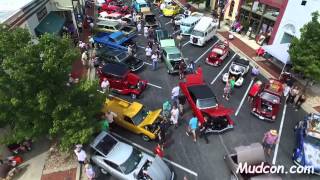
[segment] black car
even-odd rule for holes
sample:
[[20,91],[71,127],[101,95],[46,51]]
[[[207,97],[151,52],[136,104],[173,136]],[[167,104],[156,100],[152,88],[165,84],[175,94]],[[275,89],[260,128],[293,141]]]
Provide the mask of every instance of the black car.
[[140,69],[144,66],[144,64],[143,60],[140,59],[133,56],[129,56],[129,55],[127,52],[110,48],[106,47],[104,47],[97,50],[97,57],[98,57],[100,61],[102,61],[106,63],[117,63],[124,64],[130,68],[132,72],[133,71],[136,71]]

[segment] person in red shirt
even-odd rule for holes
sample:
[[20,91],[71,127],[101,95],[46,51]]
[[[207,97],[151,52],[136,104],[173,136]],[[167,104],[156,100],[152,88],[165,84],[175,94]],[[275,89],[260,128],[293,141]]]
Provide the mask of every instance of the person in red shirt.
[[252,102],[254,97],[256,96],[259,91],[262,84],[262,83],[261,81],[257,81],[251,88],[248,94],[248,101],[251,103]]
[[162,158],[163,156],[164,158],[164,153],[163,149],[162,149],[160,144],[157,144],[157,145],[154,150],[154,154],[157,155]]

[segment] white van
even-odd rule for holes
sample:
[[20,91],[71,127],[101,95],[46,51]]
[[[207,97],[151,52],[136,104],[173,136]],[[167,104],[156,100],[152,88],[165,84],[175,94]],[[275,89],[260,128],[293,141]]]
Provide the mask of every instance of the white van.
[[201,17],[200,21],[197,23],[192,32],[190,38],[189,42],[195,45],[202,46],[204,46],[206,42],[213,38],[213,37],[216,33],[218,22],[214,21],[213,18],[207,17]]

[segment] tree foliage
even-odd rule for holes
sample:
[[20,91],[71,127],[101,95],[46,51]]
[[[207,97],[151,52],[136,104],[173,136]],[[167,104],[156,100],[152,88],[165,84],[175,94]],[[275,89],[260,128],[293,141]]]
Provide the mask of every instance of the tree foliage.
[[294,38],[291,43],[289,50],[290,57],[293,66],[293,70],[302,74],[310,80],[320,81],[320,32],[319,13],[315,11],[312,15],[312,20],[306,24],[300,29],[301,35],[300,39]]
[[73,47],[72,43],[68,37],[58,37],[47,33],[39,38],[37,43],[32,43],[31,37],[27,31],[19,28],[11,30],[4,26],[0,25],[0,87],[0,122],[2,126],[9,126],[11,131],[10,135],[6,136],[4,140],[8,143],[22,140],[25,138],[33,138],[48,134],[61,138],[61,145],[65,149],[73,143],[82,143],[86,142],[93,132],[92,128],[94,124],[92,121],[93,114],[99,112],[103,101],[100,95],[88,96],[95,92],[96,84],[82,82],[78,85],[70,87],[66,86],[72,62],[79,57],[79,51]]

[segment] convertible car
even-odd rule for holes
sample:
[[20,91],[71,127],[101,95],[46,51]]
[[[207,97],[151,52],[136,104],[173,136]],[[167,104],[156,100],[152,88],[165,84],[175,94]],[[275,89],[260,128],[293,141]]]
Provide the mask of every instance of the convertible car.
[[[263,86],[258,87],[257,92],[253,97],[252,106],[252,110],[251,112],[260,119],[262,120],[275,121],[278,113],[280,109],[281,102],[281,98],[283,93],[283,86],[281,82],[277,80],[273,79],[270,79],[268,83],[267,83]],[[254,89],[254,86],[250,87]]]
[[300,121],[295,127],[296,143],[296,147],[293,154],[293,161],[296,165],[306,167],[313,167],[314,169],[314,173],[320,175],[320,114],[318,113],[316,114],[310,114],[306,116],[304,120]]
[[117,116],[114,121],[118,125],[134,133],[142,136],[143,140],[147,141],[156,139],[158,133],[160,129],[159,125],[164,119],[160,115],[162,109],[159,109],[152,111],[147,110],[141,103],[137,102],[129,102],[123,99],[114,96],[110,96],[105,100],[105,105],[103,111],[106,112],[109,110],[117,114]]
[[134,74],[130,72],[130,69],[126,66],[121,64],[115,63],[109,63],[104,66],[100,69],[97,70],[99,75],[100,83],[102,82],[105,77],[106,77],[110,84],[110,89],[115,92],[120,94],[129,95],[134,99],[138,96],[146,89],[147,85],[147,80],[141,80],[139,76]]
[[224,43],[219,43],[215,45],[214,46],[211,51],[208,57],[207,57],[205,62],[209,65],[214,66],[220,66],[229,54],[230,52],[229,47],[229,43],[227,42],[222,42]]
[[248,72],[250,68],[249,62],[248,60],[237,58],[239,59],[235,59],[231,64],[229,68],[229,72],[224,74],[222,78],[223,82],[227,82],[230,78],[234,77],[235,79],[235,86],[239,87],[242,86],[243,82],[244,82],[244,78],[243,76]]
[[209,87],[204,81],[201,74],[198,73],[186,75],[186,82],[180,82],[179,85],[183,94],[184,94],[191,108],[201,124],[204,122],[204,116],[207,116],[209,118],[208,121],[211,127],[207,129],[206,133],[221,133],[232,128],[233,130],[234,122],[230,117],[234,110],[227,108],[223,107],[222,105],[218,103],[215,95]]

